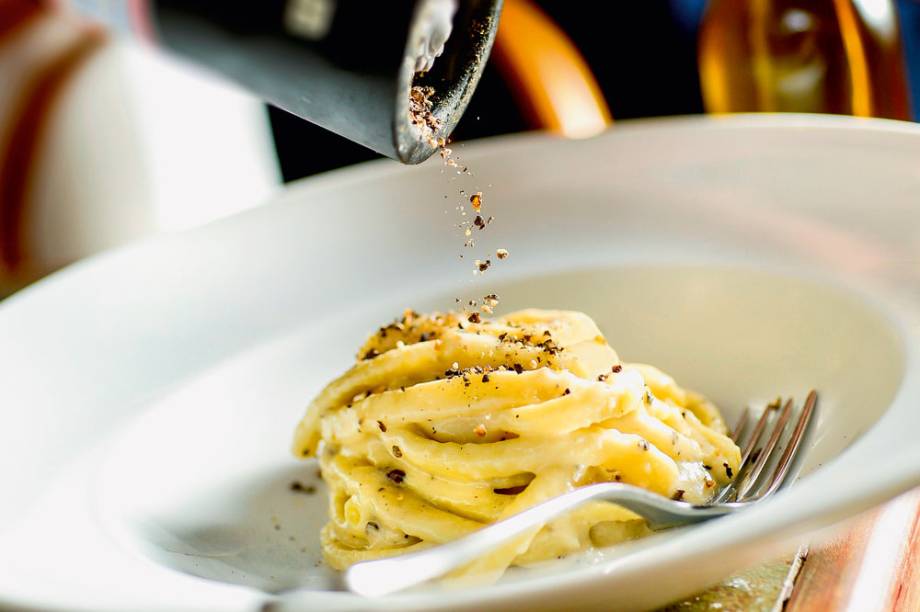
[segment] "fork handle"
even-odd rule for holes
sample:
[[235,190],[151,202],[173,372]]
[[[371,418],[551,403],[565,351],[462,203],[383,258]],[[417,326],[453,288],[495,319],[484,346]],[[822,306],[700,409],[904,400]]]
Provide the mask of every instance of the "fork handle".
[[544,502],[454,541],[422,551],[396,557],[357,563],[347,570],[344,580],[349,590],[370,597],[386,595],[439,577],[478,558],[531,529],[543,525],[558,516],[587,502],[600,499],[615,502],[646,518],[651,529],[659,529],[709,520],[730,513],[739,508],[742,504],[727,504],[716,506],[696,506],[683,502],[677,502],[640,488],[618,483],[601,483],[577,489]]

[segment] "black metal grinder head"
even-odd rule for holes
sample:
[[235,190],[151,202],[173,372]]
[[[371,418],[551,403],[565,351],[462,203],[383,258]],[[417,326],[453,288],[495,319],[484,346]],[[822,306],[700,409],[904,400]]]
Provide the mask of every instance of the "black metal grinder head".
[[416,164],[430,157],[449,136],[465,110],[482,73],[497,30],[501,0],[262,0],[255,2],[216,0],[159,0],[153,3],[155,35],[159,43],[179,54],[228,76],[270,103],[403,163]]

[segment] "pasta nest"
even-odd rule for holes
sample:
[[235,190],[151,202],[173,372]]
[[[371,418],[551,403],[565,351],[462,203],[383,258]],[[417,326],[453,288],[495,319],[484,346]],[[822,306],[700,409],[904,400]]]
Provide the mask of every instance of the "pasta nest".
[[[590,317],[579,312],[527,309],[490,320],[459,313],[420,315],[408,309],[400,320],[379,329],[361,346],[355,365],[319,392],[297,427],[292,451],[299,457],[316,456],[330,492],[328,522],[321,535],[325,559],[333,568],[343,569],[358,561],[406,553],[450,541],[571,489],[596,482],[619,481],[692,502],[704,502],[737,471],[741,456],[715,406],[697,393],[680,388],[671,377],[648,365],[622,363]],[[604,546],[645,535],[645,523],[634,513],[609,502],[593,502],[526,534],[465,568],[464,572],[500,574],[507,567],[561,556],[592,546]]]

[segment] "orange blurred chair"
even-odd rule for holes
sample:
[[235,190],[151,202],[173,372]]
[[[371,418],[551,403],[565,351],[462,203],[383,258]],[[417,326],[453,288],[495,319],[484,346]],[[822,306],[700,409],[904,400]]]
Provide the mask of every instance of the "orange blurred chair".
[[612,122],[611,114],[599,86],[586,62],[570,39],[532,0],[505,0],[493,53],[499,71],[511,84],[517,102],[524,112],[531,126],[572,138],[590,137],[602,131]]

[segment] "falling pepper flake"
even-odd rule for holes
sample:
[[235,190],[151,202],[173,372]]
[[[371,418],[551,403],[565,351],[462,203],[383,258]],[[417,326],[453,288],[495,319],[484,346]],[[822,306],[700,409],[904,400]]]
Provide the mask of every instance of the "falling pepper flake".
[[571,392],[572,391],[568,388],[566,388],[563,393],[563,396],[569,395]]
[[488,374],[483,374],[482,377],[481,381],[482,383],[486,383],[489,382],[490,378]]
[[515,363],[512,367],[517,374],[521,374],[524,370],[523,366],[519,363]]
[[362,360],[369,360],[379,356],[380,353],[374,348],[371,348],[363,355]]
[[387,431],[387,427],[386,426],[382,421],[378,420],[377,423],[378,427],[382,433]]
[[472,323],[476,324],[481,323],[481,319],[479,313],[475,312],[474,312],[470,314],[469,313],[468,320],[471,324]]
[[299,493],[308,494],[312,494],[316,492],[316,487],[312,485],[305,485],[299,481],[292,481],[289,486],[290,491]]
[[473,224],[477,229],[481,230],[485,229],[486,224],[484,220],[481,215],[477,215],[474,220]]
[[480,211],[482,203],[482,192],[476,192],[470,196],[470,202],[472,207],[476,212]]
[[498,259],[502,260],[506,259],[509,255],[509,251],[503,248],[500,248],[496,250],[496,255]]
[[677,489],[673,495],[672,495],[671,499],[675,501],[680,501],[683,499],[685,492],[683,489]]
[[613,373],[620,373],[622,370],[622,365],[618,364],[617,364],[611,367],[611,369]]
[[398,469],[393,469],[386,473],[387,478],[394,482],[394,483],[399,484],[403,482],[406,475],[405,471]]
[[401,450],[397,445],[393,445],[392,447],[392,451],[393,455],[397,458],[402,458],[403,454]]
[[728,464],[729,463],[723,463],[723,466],[725,469],[726,476],[729,478],[733,478],[733,472],[731,468]]

